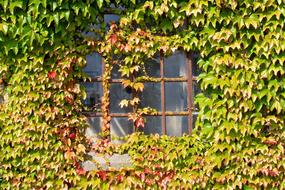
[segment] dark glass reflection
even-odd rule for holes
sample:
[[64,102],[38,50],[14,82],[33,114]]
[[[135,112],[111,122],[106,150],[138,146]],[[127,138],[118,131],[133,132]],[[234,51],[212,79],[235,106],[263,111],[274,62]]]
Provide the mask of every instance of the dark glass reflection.
[[196,82],[198,81],[193,81],[193,89],[192,87],[193,95],[193,103],[195,111],[199,110],[198,109],[198,105],[194,104],[195,96],[200,93],[201,93],[201,90],[198,83]]
[[[158,58],[153,58],[155,59],[150,59],[146,61],[145,62],[145,69],[147,76],[158,78],[160,77],[160,59]],[[145,74],[144,72],[143,75]]]
[[188,106],[187,103],[187,83],[185,82],[166,82],[165,85],[165,97],[166,107],[166,111],[187,111]]
[[107,26],[107,30],[109,30],[110,27],[112,22],[117,23],[119,21],[120,17],[119,15],[111,14],[105,14],[104,17],[104,22],[105,22]]
[[91,77],[97,77],[102,76],[102,60],[101,56],[97,53],[92,53],[94,54],[88,55],[86,57],[86,61],[87,61],[86,65],[83,69],[83,71],[89,75]]
[[118,137],[123,137],[127,135],[132,133],[133,131],[133,125],[132,121],[128,120],[128,118],[126,117],[113,117],[111,120],[111,134],[113,143],[120,143],[124,142],[115,138]]
[[162,135],[161,117],[162,116],[147,116],[145,117],[146,121],[145,126],[142,130],[141,128],[140,131],[143,131],[145,135],[154,134],[158,134]]
[[172,136],[182,136],[184,134],[188,134],[188,116],[167,116],[166,119],[166,129],[167,135]]
[[160,83],[145,83],[144,85],[144,89],[141,95],[141,103],[140,107],[150,107],[156,109],[157,111],[161,111],[161,93],[160,89],[161,85]]
[[175,78],[186,77],[186,57],[185,53],[180,51],[176,51],[173,55],[170,56],[165,58],[164,71],[164,76],[167,78]]
[[130,92],[125,89],[124,89],[122,85],[118,83],[112,83],[110,89],[110,109],[111,113],[127,113],[131,111],[132,110],[128,107],[121,108],[119,105],[122,100],[125,99],[130,99],[132,97],[131,92]]
[[197,63],[200,57],[198,53],[193,53],[191,54],[192,60],[192,75],[197,77],[201,73],[201,69],[199,67]]
[[192,118],[192,128],[194,129],[195,128],[195,124],[197,120],[198,114],[197,112],[194,112]]
[[89,82],[87,83],[82,83],[86,90],[87,96],[85,100],[83,100],[83,104],[92,110],[89,111],[95,111],[100,112],[101,110],[101,98],[103,94],[102,83],[98,82]]
[[89,126],[86,130],[85,134],[87,138],[92,140],[92,142],[95,142],[98,136],[98,135],[101,131],[102,118],[100,117],[88,117],[87,119]]
[[111,78],[114,79],[120,79],[121,77],[121,73],[119,71],[119,65],[113,65],[113,68],[111,74]]

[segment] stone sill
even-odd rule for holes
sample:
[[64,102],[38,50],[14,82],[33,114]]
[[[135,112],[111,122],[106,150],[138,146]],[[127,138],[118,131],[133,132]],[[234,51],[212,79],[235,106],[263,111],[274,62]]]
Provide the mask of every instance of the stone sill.
[[85,171],[100,170],[116,169],[126,168],[132,167],[131,159],[129,155],[128,154],[124,154],[120,155],[120,154],[107,155],[97,154],[93,152],[91,152],[87,155],[89,155],[93,158],[90,160],[86,161],[82,163],[82,166]]

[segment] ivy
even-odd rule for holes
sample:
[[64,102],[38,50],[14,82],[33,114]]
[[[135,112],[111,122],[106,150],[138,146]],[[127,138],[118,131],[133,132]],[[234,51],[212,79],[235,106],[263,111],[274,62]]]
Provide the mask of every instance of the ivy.
[[[251,1],[247,0],[215,1],[196,1],[168,0],[146,1],[107,0],[71,1],[42,1],[2,0],[0,4],[0,74],[1,94],[6,99],[0,106],[0,149],[2,154],[0,158],[0,188],[5,189],[107,189],[114,188],[133,189],[137,188],[154,189],[178,188],[193,189],[284,189],[285,162],[284,151],[285,136],[284,123],[284,33],[285,6],[283,1]],[[133,112],[129,113],[129,117],[137,128],[143,127],[145,122],[144,114],[157,114],[155,109],[140,107],[140,94],[144,89],[143,82],[155,80],[145,74],[145,63],[159,54],[166,56],[177,50],[200,53],[199,65],[203,71],[198,80],[203,92],[196,97],[200,112],[193,135],[176,138],[156,135],[146,136],[138,133],[127,137],[127,143],[119,146],[112,145],[110,141],[109,82],[113,66],[117,65],[121,74],[123,86],[134,92],[134,97],[121,101],[121,106],[133,107]],[[127,153],[133,158],[133,168],[115,169],[85,172],[80,163],[87,159],[86,154],[91,148],[83,132],[87,126],[85,117],[81,113],[83,107],[81,101],[86,95],[79,82],[89,80],[82,70],[85,64],[85,56],[94,51],[98,52],[107,63],[103,78],[104,93],[102,106],[103,120],[102,140],[95,145],[95,150],[107,148],[110,153]],[[103,20],[106,13],[115,13],[121,16],[119,23],[110,23],[108,28]],[[93,31],[92,37],[84,34]]]

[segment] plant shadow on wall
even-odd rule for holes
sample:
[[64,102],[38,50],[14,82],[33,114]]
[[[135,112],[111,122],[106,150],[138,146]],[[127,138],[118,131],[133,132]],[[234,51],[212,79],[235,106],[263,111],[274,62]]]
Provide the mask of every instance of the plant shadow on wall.
[[[133,0],[107,1],[53,1],[33,2],[4,0],[0,2],[0,78],[6,82],[5,91],[9,97],[6,103],[1,104],[0,123],[0,175],[3,179],[0,184],[0,189],[177,189],[285,189],[285,161],[284,152],[285,142],[284,115],[285,110],[284,81],[284,34],[285,4],[281,1],[250,2],[246,1],[182,1],[168,0],[146,1]],[[188,52],[199,52],[200,58],[198,62],[203,72],[197,77],[203,93],[196,96],[199,112],[195,128],[190,136],[172,137],[164,135],[146,135],[135,133],[128,136],[125,144],[115,145],[111,144],[111,130],[112,114],[110,105],[112,72],[118,67],[121,85],[133,94],[128,99],[122,100],[120,105],[131,110],[127,115],[137,131],[145,126],[145,116],[157,116],[160,110],[141,107],[142,96],[146,89],[145,82],[156,82],[152,76],[144,75],[145,60],[170,56],[177,50]],[[87,124],[82,112],[82,99],[86,94],[78,83],[88,78],[82,71],[85,61],[85,56],[94,52],[99,53],[104,59],[105,65],[102,80],[102,98],[101,105],[96,105],[94,109],[102,112],[102,123],[101,137],[93,147],[94,151],[105,153],[129,153],[134,166],[120,169],[109,168],[87,172],[83,170],[81,163],[86,160],[86,152],[91,151],[84,133]],[[111,11],[121,16],[120,22],[105,26],[103,17]],[[82,35],[82,31],[89,31],[91,26],[98,26],[91,29],[98,35],[87,37]]]

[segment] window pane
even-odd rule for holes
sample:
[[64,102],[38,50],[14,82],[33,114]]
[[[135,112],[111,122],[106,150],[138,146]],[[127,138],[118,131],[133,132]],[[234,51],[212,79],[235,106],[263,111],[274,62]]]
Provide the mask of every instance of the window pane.
[[119,83],[112,83],[110,89],[110,109],[111,113],[126,113],[131,112],[131,108],[127,107],[121,108],[119,105],[120,101],[124,99],[131,99],[131,91],[127,89],[124,89],[122,85]]
[[111,14],[105,14],[104,17],[104,22],[106,23],[107,27],[107,32],[109,30],[112,22],[117,23],[119,21],[120,17],[119,15]]
[[182,136],[185,132],[187,135],[188,131],[188,117],[186,116],[167,116],[166,119],[166,127],[167,135],[172,136]]
[[199,59],[199,54],[197,53],[193,53],[191,54],[192,60],[192,64],[193,62],[192,67],[192,72],[193,76],[197,76],[201,73],[201,69],[199,68],[197,63]]
[[95,142],[97,138],[98,133],[102,132],[101,131],[102,118],[100,117],[88,117],[87,119],[89,126],[86,130],[85,135],[86,133],[86,137],[92,140],[92,142]]
[[193,97],[192,101],[193,99],[194,110],[197,111],[198,109],[198,105],[194,105],[194,99],[197,94],[201,93],[201,90],[198,83],[196,82],[198,81],[193,81],[193,88],[192,89],[193,93]]
[[85,67],[84,66],[83,71],[89,75],[91,77],[97,77],[102,76],[102,60],[101,56],[97,53],[92,53],[94,54],[88,55],[87,54],[86,59],[87,63]]
[[165,85],[165,97],[166,107],[166,111],[187,111],[187,88],[187,83],[185,82],[166,82]]
[[86,89],[87,97],[84,101],[83,99],[83,104],[91,109],[91,111],[95,111],[100,112],[101,108],[101,98],[103,94],[102,85],[102,83],[98,82],[90,82],[86,83],[82,83],[82,84]]
[[116,137],[122,137],[132,133],[133,131],[133,125],[132,121],[129,121],[127,117],[113,117],[111,120],[111,136],[114,136],[112,139],[114,143],[120,143],[121,141],[116,140],[115,136]]
[[121,77],[121,73],[119,71],[119,66],[117,65],[113,65],[113,68],[111,74],[111,78],[114,79],[120,79]]
[[151,77],[159,78],[160,76],[160,61],[159,56],[158,58],[150,59],[145,62],[145,66],[146,74]]
[[145,126],[141,131],[145,132],[143,133],[147,135],[150,134],[157,134],[155,133],[162,135],[161,118],[161,116],[148,116],[144,118],[146,118],[146,121]]
[[161,85],[160,83],[144,83],[144,89],[141,96],[141,106],[139,107],[150,107],[156,109],[157,111],[161,111],[161,93],[160,89]]
[[165,57],[164,72],[164,76],[168,78],[175,78],[182,77],[186,77],[186,66],[185,68],[186,62],[186,58],[185,53],[178,51],[172,55],[166,58]]

